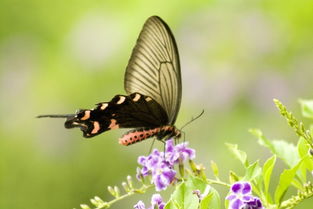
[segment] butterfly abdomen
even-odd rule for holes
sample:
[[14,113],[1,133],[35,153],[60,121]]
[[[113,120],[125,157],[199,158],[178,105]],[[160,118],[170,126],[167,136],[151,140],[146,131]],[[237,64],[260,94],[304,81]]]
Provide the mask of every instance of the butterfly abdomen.
[[168,125],[164,126],[155,128],[144,128],[132,130],[123,135],[119,140],[119,143],[126,146],[139,142],[152,137],[156,136],[158,140],[161,140],[167,137],[166,139],[170,138],[171,137],[180,137],[180,131],[173,126]]

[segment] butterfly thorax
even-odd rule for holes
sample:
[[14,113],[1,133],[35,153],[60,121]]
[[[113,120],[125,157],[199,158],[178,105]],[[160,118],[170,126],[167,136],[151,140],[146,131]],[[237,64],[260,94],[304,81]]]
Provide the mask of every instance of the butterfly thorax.
[[154,136],[159,140],[165,141],[173,137],[178,139],[181,135],[181,131],[174,126],[170,125],[166,125],[164,126],[153,128],[142,128],[131,130],[125,134],[119,139],[119,143],[126,146],[139,142],[148,138],[154,137]]

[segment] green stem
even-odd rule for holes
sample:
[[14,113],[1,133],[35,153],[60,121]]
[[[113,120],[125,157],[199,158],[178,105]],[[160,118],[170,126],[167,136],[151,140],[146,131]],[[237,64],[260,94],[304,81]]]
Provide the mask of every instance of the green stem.
[[228,184],[225,182],[220,181],[220,180],[206,179],[209,184],[216,184],[228,187],[230,187],[230,184]]
[[147,189],[151,188],[154,185],[143,185],[142,187],[138,189],[134,189],[125,194],[115,198],[115,199],[112,200],[108,202],[106,202],[101,206],[96,208],[96,209],[109,208],[110,206],[118,201],[128,197],[134,194],[139,193],[145,193]]

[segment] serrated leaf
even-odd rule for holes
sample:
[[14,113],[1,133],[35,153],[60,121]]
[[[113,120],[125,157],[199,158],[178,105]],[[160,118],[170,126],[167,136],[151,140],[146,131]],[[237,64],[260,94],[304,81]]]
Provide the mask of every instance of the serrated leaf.
[[313,100],[299,100],[301,107],[301,111],[303,116],[307,118],[313,119]]
[[274,155],[266,161],[263,166],[262,172],[264,187],[265,192],[267,201],[270,202],[271,202],[271,199],[268,191],[270,182],[271,176],[274,166],[276,162],[276,155]]
[[226,143],[226,145],[233,155],[234,155],[246,168],[249,164],[247,160],[247,154],[243,151],[238,149],[238,145],[236,144],[232,144]]
[[217,191],[212,187],[208,185],[207,188],[211,189],[210,190],[208,194],[201,200],[200,204],[199,209],[219,209],[221,208],[220,197]]
[[290,169],[286,169],[281,173],[278,185],[275,191],[274,199],[276,204],[280,205],[282,199],[285,193],[293,180],[294,176],[295,178],[296,173],[298,170],[300,165],[302,164],[303,160],[300,160],[297,165]]

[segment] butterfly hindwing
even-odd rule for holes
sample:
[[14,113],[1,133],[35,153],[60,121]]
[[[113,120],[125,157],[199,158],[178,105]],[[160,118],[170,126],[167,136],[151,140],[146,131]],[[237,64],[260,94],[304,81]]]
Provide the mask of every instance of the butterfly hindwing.
[[140,128],[144,127],[148,128],[152,128],[168,124],[168,118],[166,113],[160,105],[155,101],[149,97],[142,95],[138,93],[134,93],[128,96],[122,95],[118,95],[113,98],[110,102],[99,103],[96,108],[88,110],[81,110],[73,117],[68,118],[65,123],[65,127],[68,128],[80,127],[83,132],[84,137],[90,138],[99,134],[106,131],[119,128]]

